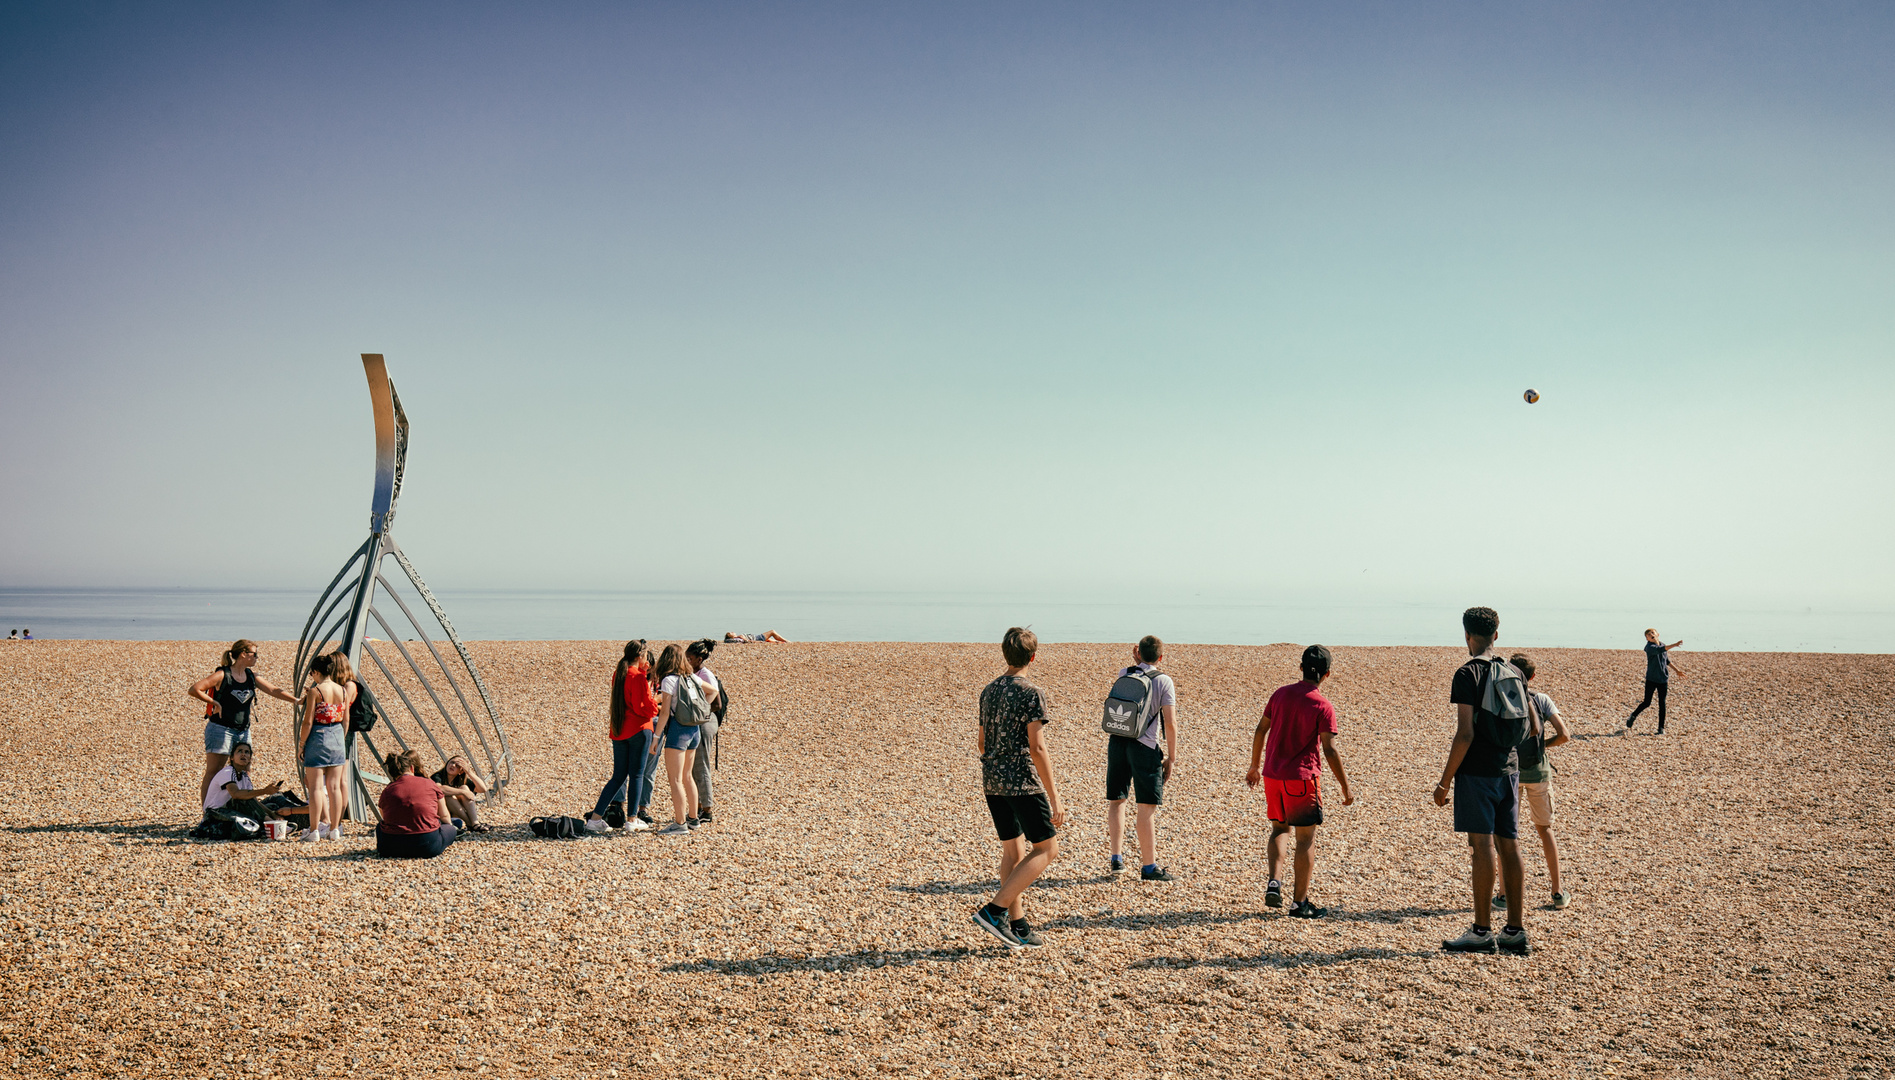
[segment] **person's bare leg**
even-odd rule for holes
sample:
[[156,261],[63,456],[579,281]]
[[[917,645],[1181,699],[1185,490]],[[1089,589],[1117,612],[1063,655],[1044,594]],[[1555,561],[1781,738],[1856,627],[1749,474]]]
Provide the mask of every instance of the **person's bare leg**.
[[[1003,885],[1025,856],[1028,850],[1025,838],[1021,836],[1003,842],[999,870],[999,882]],[[1017,896],[1009,908],[1009,919],[1023,919],[1023,900]]]
[[305,783],[310,799],[308,829],[319,829],[326,821],[326,807],[328,791],[323,775],[324,770],[318,767],[306,767],[305,772]]
[[1507,927],[1523,927],[1523,864],[1516,839],[1493,837],[1493,844],[1499,851],[1499,862],[1507,903]]
[[684,789],[680,774],[683,761],[683,751],[667,747],[663,752],[667,777],[674,808],[674,821],[679,824],[684,824],[688,816]]
[[1474,921],[1476,925],[1491,927],[1491,901],[1493,894],[1495,870],[1494,837],[1490,834],[1469,833],[1468,837],[1471,855],[1471,874],[1474,899]]
[[1552,892],[1556,894],[1563,892],[1562,887],[1557,843],[1550,826],[1536,826],[1540,837],[1551,886]]
[[209,785],[216,775],[228,761],[228,755],[205,752],[205,767],[200,787],[200,807],[207,797]]
[[1109,854],[1114,857],[1122,856],[1124,830],[1123,823],[1125,799],[1108,801],[1107,830],[1109,841]]
[[1004,906],[1011,912],[1019,901],[1021,895],[1051,864],[1057,856],[1058,844],[1056,837],[1031,847],[1002,881],[1001,887],[993,902],[997,906]]
[[1141,867],[1156,864],[1155,848],[1154,814],[1157,808],[1154,804],[1136,804],[1136,829],[1140,847]]
[[1295,878],[1293,898],[1295,903],[1300,904],[1308,898],[1313,869],[1313,850],[1316,826],[1297,826],[1295,830],[1295,845],[1294,868]]
[[329,787],[331,832],[339,833],[342,819],[345,815],[348,803],[346,795],[345,782],[346,767],[332,767],[324,770]]
[[1267,864],[1268,880],[1280,882],[1280,866],[1288,846],[1289,826],[1273,822],[1267,845]]

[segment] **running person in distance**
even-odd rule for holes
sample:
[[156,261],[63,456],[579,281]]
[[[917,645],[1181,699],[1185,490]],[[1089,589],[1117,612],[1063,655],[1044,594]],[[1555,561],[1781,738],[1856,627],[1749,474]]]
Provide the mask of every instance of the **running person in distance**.
[[1320,918],[1328,912],[1309,900],[1316,829],[1324,820],[1320,789],[1321,758],[1327,761],[1340,787],[1344,806],[1353,805],[1354,795],[1334,739],[1338,731],[1334,708],[1318,689],[1331,672],[1332,656],[1322,645],[1310,645],[1301,656],[1301,680],[1274,691],[1255,730],[1246,784],[1253,790],[1263,782],[1269,819],[1267,907],[1281,907],[1282,895],[1279,873],[1285,847],[1293,833],[1295,846],[1293,902],[1288,914],[1298,918]]
[[1066,819],[1042,736],[1049,714],[1045,693],[1022,675],[1037,653],[1037,637],[1032,631],[1014,626],[1004,636],[1001,648],[1006,670],[983,689],[979,697],[977,747],[982,765],[983,792],[1002,847],[998,890],[990,902],[973,912],[974,924],[1010,948],[1042,945],[1042,939],[1025,918],[1023,892],[1049,868],[1058,853],[1057,829]]
[[[1474,902],[1474,924],[1462,936],[1442,943],[1445,950],[1455,952],[1508,952],[1526,956],[1530,949],[1523,923],[1522,864],[1517,845],[1518,769],[1516,747],[1499,745],[1489,734],[1494,725],[1482,721],[1484,695],[1495,664],[1505,662],[1493,652],[1500,618],[1491,608],[1474,607],[1463,614],[1464,635],[1470,659],[1453,674],[1450,701],[1456,708],[1456,729],[1441,777],[1432,794],[1436,806],[1446,806],[1452,793],[1454,832],[1466,834],[1470,850],[1470,873]],[[1500,868],[1507,898],[1507,923],[1497,934],[1490,924],[1496,862]]]
[[208,795],[212,780],[227,762],[234,746],[251,741],[252,708],[258,691],[292,704],[298,700],[295,695],[265,680],[252,670],[259,656],[256,644],[248,639],[239,639],[226,650],[218,668],[192,685],[187,692],[189,697],[205,704],[204,770],[200,786],[200,803]]
[[[1163,642],[1154,635],[1146,635],[1133,648],[1132,665],[1122,670],[1119,679],[1139,672],[1150,679],[1150,690],[1138,737],[1108,735],[1105,794],[1108,801],[1107,828],[1109,847],[1109,869],[1116,874],[1126,869],[1122,856],[1124,807],[1128,796],[1135,799],[1135,829],[1139,843],[1141,881],[1171,882],[1173,876],[1156,862],[1155,814],[1163,801],[1163,788],[1172,776],[1177,758],[1176,689],[1172,677],[1157,670],[1155,665],[1163,660]],[[1158,748],[1161,732],[1166,748]]]
[[1686,674],[1684,668],[1669,657],[1669,651],[1683,645],[1682,639],[1669,645],[1664,645],[1657,630],[1648,628],[1645,632],[1644,652],[1646,660],[1646,670],[1643,701],[1632,711],[1625,724],[1625,731],[1629,732],[1639,715],[1651,705],[1655,693],[1658,703],[1657,734],[1664,734],[1667,716],[1667,703],[1670,675],[1674,671],[1682,679]]

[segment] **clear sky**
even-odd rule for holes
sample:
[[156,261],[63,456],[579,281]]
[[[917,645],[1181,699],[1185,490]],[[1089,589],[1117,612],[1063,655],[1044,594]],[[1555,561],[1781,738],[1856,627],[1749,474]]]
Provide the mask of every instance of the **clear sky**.
[[358,353],[383,351],[415,427],[396,535],[431,581],[448,587],[1116,590],[1349,599],[1501,598],[1895,608],[1895,424],[1895,5],[1865,4],[1086,4],[971,4],[7,4],[0,18],[0,585],[321,585],[367,532],[372,421]]

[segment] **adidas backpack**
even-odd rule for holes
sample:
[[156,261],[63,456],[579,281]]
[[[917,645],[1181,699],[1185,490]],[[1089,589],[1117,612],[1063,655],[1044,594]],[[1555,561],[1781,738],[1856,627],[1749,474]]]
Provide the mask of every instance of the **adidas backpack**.
[[1154,682],[1161,673],[1155,669],[1147,671],[1133,666],[1125,670],[1115,682],[1104,704],[1102,730],[1111,735],[1136,739],[1143,736]]

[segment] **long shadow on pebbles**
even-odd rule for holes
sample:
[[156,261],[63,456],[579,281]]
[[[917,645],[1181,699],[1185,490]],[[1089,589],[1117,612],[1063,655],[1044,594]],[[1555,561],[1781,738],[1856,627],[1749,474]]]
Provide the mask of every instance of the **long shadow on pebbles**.
[[776,974],[806,971],[852,971],[890,966],[901,966],[924,961],[953,963],[976,958],[993,958],[1007,955],[1011,951],[1003,945],[979,948],[917,949],[879,951],[873,950],[807,957],[764,956],[745,959],[684,961],[671,964],[659,969],[668,973],[695,973],[737,976]]
[[1194,967],[1249,968],[1269,967],[1288,968],[1327,966],[1361,960],[1382,960],[1436,956],[1442,954],[1436,950],[1353,949],[1330,953],[1308,951],[1292,953],[1266,952],[1251,956],[1223,957],[1202,959],[1186,957],[1154,957],[1134,962],[1129,966],[1133,969],[1178,969]]

